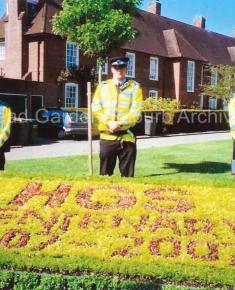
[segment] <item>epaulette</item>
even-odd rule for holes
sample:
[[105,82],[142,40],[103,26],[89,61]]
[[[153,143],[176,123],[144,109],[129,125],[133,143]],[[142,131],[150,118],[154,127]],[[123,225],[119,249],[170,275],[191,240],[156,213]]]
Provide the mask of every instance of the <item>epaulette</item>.
[[140,86],[140,83],[137,82],[133,80],[134,85],[136,86]]

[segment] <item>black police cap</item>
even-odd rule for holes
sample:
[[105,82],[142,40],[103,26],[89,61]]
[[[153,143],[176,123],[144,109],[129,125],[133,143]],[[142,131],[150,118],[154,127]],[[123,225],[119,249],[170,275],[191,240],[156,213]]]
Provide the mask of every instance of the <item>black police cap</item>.
[[110,62],[112,66],[123,66],[125,65],[126,67],[129,60],[129,58],[127,57],[114,57],[110,59]]

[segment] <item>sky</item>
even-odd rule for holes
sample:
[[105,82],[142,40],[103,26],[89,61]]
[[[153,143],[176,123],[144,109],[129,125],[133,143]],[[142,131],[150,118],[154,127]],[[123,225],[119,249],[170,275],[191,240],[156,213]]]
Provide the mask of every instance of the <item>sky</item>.
[[[161,0],[162,6],[162,16],[163,16],[191,24],[196,16],[204,16],[206,19],[206,29],[212,31],[226,35],[230,36],[232,35],[232,31],[235,27],[235,0]],[[5,0],[0,0],[0,15],[4,14],[5,6]],[[144,0],[141,8],[145,10],[147,9],[147,6],[150,0]]]

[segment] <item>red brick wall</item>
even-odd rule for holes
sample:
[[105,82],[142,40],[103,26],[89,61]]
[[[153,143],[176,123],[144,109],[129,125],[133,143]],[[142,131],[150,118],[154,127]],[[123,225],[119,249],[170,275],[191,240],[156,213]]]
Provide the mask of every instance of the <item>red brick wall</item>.
[[5,29],[6,51],[6,65],[5,69],[6,73],[6,77],[18,79],[22,78],[23,69],[22,64],[23,44],[22,36],[23,30],[23,15],[19,15],[21,5],[17,6],[22,2],[21,0],[19,4],[17,0],[8,0],[8,9],[9,13],[8,20],[5,25]]
[[48,83],[36,82],[20,80],[9,79],[5,78],[0,79],[0,93],[3,94],[21,94],[28,95],[28,97],[31,95],[41,95],[43,96],[43,100],[45,107],[53,107],[58,106],[58,98],[61,94],[61,87],[56,84],[50,83],[49,85]]
[[4,60],[0,60],[0,77],[3,77],[5,73],[5,61]]
[[45,43],[43,40],[37,39],[33,39],[28,42],[28,74],[27,78],[28,80],[37,81],[44,81],[44,51]]
[[[161,97],[163,96],[164,79],[163,75],[164,67],[164,63],[165,59],[161,57],[158,57],[159,59],[159,77],[157,81],[155,80],[150,80],[149,78],[150,62],[150,58],[151,56],[156,57],[158,56],[156,56],[138,52],[128,50],[128,52],[135,53],[135,61],[136,67],[135,72],[135,76],[134,80],[140,83],[143,89],[143,93],[144,97],[145,98],[149,96],[149,90],[157,90],[158,92],[158,96]],[[110,57],[115,56],[124,56],[126,51],[126,50],[121,49],[118,53],[118,51],[112,53]],[[112,78],[112,76],[110,68],[110,63],[109,66],[109,75],[107,76],[103,76],[103,79]]]
[[44,63],[44,77],[46,82],[56,82],[61,70],[65,68],[66,48],[66,41],[60,39],[60,38],[52,36],[47,36],[45,39]]
[[193,104],[193,102],[200,104],[200,89],[201,79],[202,67],[202,63],[199,61],[195,61],[195,88],[194,92],[187,92],[187,63],[188,59],[182,59],[181,64],[181,82],[180,99],[181,103],[189,106]]

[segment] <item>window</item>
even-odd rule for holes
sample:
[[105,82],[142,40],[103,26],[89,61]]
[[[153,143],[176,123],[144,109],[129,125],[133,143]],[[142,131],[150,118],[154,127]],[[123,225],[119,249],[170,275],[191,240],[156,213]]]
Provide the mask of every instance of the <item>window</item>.
[[187,66],[187,92],[194,92],[195,75],[195,62],[193,61],[188,61]]
[[0,60],[4,60],[5,58],[5,42],[4,41],[0,41]]
[[157,57],[150,57],[150,80],[158,80],[158,71],[159,61]]
[[149,90],[149,97],[151,97],[157,100],[158,96],[158,91],[154,90]]
[[214,110],[218,109],[217,108],[217,99],[214,97],[210,97],[209,100],[209,109]]
[[67,83],[65,86],[65,107],[69,108],[72,107],[78,107],[78,84],[74,83]]
[[[108,75],[108,61],[106,62],[105,63],[102,67],[102,75]],[[97,72],[99,72],[99,66],[97,62]]]
[[135,78],[135,53],[131,53],[127,52],[126,54],[126,58],[127,57],[129,58],[129,62],[128,63],[126,77],[130,77]]
[[224,100],[223,103],[223,110],[228,110],[228,106],[229,108],[228,102]]
[[66,68],[77,67],[79,66],[79,47],[75,44],[67,42],[66,45]]
[[214,86],[217,84],[218,80],[218,73],[216,68],[212,68],[211,71],[211,85]]
[[203,109],[204,107],[204,96],[202,93],[200,96],[200,108]]

